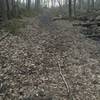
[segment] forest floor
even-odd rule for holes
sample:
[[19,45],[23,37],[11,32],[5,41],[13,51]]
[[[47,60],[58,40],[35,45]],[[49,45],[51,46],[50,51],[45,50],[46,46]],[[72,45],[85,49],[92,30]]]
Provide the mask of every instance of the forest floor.
[[[25,18],[21,19],[24,20],[27,24],[24,28],[20,28],[15,34],[9,34],[6,38],[1,41],[0,42],[0,100],[100,100],[100,43],[91,39],[87,38],[82,34],[80,34],[80,28],[72,26],[73,21],[71,22],[66,20],[52,21],[48,19],[47,20],[47,16],[41,16],[37,18]],[[1,33],[3,32],[5,31],[1,31]],[[68,86],[65,85],[67,84]]]

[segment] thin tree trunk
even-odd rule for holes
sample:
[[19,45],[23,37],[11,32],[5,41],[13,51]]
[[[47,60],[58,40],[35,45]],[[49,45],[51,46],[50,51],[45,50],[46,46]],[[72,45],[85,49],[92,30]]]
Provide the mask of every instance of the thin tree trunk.
[[35,9],[38,10],[39,10],[40,6],[40,0],[35,0]]
[[72,16],[72,0],[69,0],[69,18],[73,17]]
[[10,19],[11,18],[10,11],[9,0],[6,0],[7,12],[7,18]]
[[82,7],[82,0],[77,1],[79,2],[79,9],[83,8]]
[[88,5],[87,10],[88,12],[90,9],[90,0],[87,1],[87,7]]
[[4,20],[8,19],[7,18],[7,16],[6,5],[6,1],[4,0],[0,0],[0,15],[1,21]]
[[76,16],[76,0],[74,0],[74,7],[73,5],[74,12],[74,16]]
[[26,5],[28,10],[29,9],[31,8],[31,0],[27,0],[26,4],[27,3]]
[[92,9],[94,9],[95,3],[95,2],[96,1],[92,0]]

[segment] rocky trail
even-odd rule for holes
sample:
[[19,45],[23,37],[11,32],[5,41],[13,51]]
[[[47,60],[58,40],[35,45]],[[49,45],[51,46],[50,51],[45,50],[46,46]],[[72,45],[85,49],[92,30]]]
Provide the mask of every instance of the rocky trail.
[[73,22],[61,20],[57,21],[51,21],[51,18],[48,18],[48,16],[41,16],[38,18],[25,18],[21,19],[24,20],[28,23],[27,24],[25,28],[20,28],[18,32],[15,35],[11,34],[1,41],[0,42],[0,100],[100,100],[100,45],[97,41],[87,38],[82,34],[80,34],[80,28],[74,27],[72,26]]

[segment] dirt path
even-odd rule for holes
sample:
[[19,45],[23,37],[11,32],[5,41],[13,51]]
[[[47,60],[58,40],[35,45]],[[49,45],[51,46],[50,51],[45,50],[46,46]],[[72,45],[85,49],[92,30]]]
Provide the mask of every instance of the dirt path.
[[[0,42],[0,100],[42,100],[38,98],[44,98],[47,100],[52,100],[51,97],[54,100],[100,100],[100,61],[99,59],[100,57],[98,45],[95,41],[89,39],[85,39],[85,37],[78,32],[80,31],[72,27],[72,22],[66,21],[60,21],[50,22],[50,25],[48,25],[49,20],[47,18],[48,22],[42,23],[41,22],[43,19],[40,21],[35,19],[29,18],[24,19],[27,20],[28,24],[26,28],[20,29],[19,31],[15,36],[11,35],[9,36],[4,40]],[[62,73],[69,85],[70,93],[70,97],[68,94],[68,90],[65,85],[64,81],[63,81],[59,71],[59,65],[61,68]]]

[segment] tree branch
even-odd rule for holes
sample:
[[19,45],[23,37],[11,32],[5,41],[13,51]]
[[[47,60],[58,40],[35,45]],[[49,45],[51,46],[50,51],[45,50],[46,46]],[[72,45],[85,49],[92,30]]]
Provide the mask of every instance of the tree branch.
[[0,37],[0,42],[4,39],[9,35],[9,31],[8,33],[1,38]]

